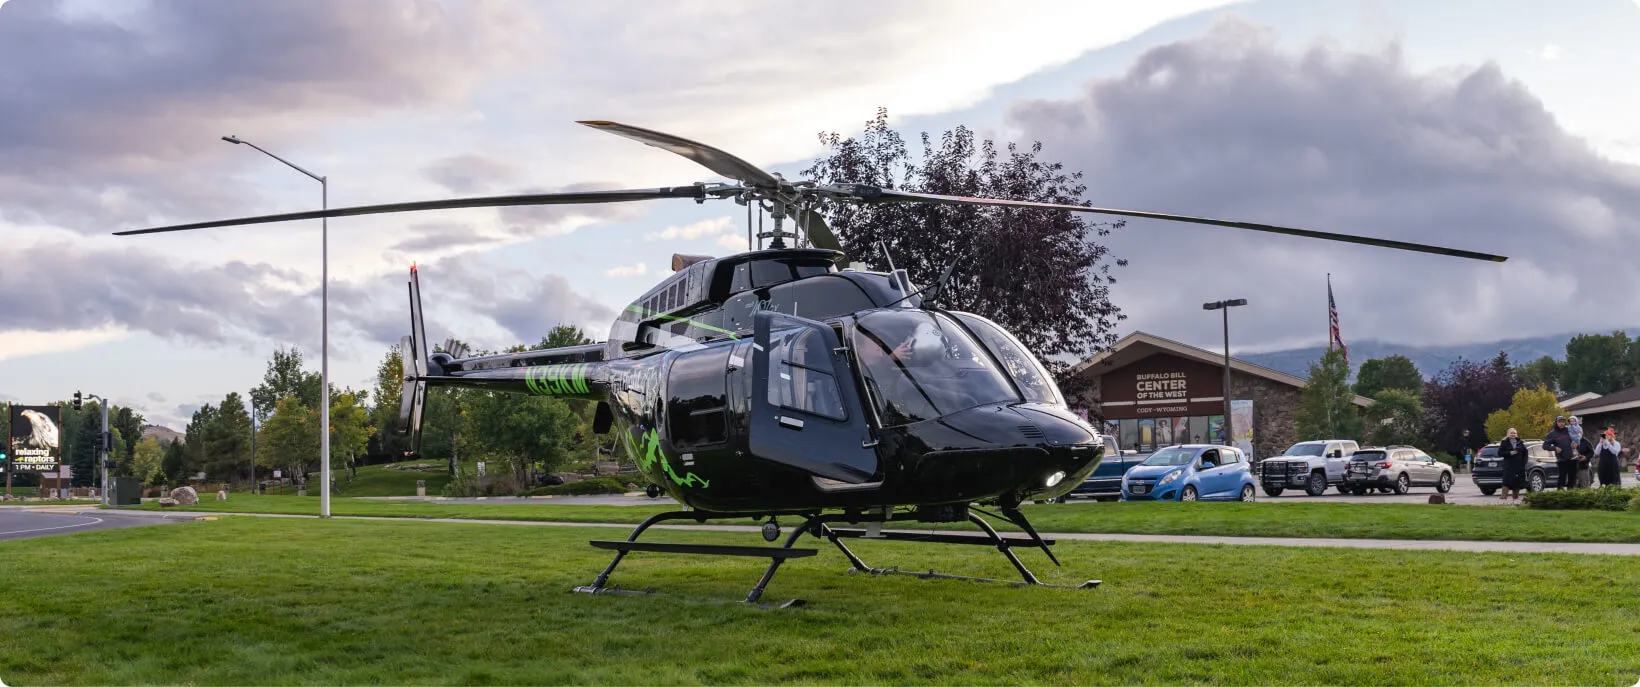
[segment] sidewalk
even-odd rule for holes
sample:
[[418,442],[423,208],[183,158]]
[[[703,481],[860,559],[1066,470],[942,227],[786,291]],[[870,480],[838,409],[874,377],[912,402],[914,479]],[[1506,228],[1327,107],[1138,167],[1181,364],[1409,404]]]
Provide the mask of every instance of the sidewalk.
[[[1554,553],[1640,556],[1640,543],[1521,542],[1517,541],[1413,540],[1274,537],[1244,537],[1102,533],[1058,533],[1042,532],[1043,538],[1076,541],[1106,541],[1158,543],[1406,550],[1429,550],[1533,554]],[[635,524],[531,521],[445,518],[407,518],[368,516],[332,516],[338,520],[355,520],[527,526],[612,528],[630,531]],[[232,516],[309,519],[318,519],[312,515],[270,514],[192,511],[183,513],[154,511],[112,511],[156,517],[182,515],[223,517]],[[674,525],[658,524],[649,529],[684,530],[754,533],[761,531],[759,526],[733,525]],[[110,510],[53,508],[40,508],[40,512],[107,515]],[[787,528],[798,521],[790,518]]]

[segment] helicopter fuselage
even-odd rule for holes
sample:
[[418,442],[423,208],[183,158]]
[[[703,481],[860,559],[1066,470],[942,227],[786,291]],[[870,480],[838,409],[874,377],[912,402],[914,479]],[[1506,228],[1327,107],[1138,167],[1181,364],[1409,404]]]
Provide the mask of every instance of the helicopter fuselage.
[[[976,315],[924,309],[903,278],[887,274],[834,270],[826,251],[794,250],[692,264],[629,307],[605,344],[458,360],[433,355],[433,382],[601,402],[595,429],[612,432],[647,477],[683,504],[714,512],[774,513],[958,504],[996,500],[1010,504],[1067,493],[1099,464],[1104,446],[1096,431],[1068,409],[1041,364],[1001,327]],[[704,302],[690,304],[691,287]]]

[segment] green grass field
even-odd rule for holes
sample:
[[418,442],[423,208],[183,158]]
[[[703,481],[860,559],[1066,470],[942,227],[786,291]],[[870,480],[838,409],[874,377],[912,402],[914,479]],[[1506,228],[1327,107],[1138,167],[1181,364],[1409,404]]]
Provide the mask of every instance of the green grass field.
[[[1283,502],[1250,503],[1085,503],[1025,506],[1025,512],[1040,532],[1067,532],[1342,538],[1429,539],[1508,541],[1607,542],[1640,542],[1640,515],[1622,512],[1534,510],[1502,507]],[[539,503],[432,502],[402,502],[336,498],[332,500],[332,514],[358,516],[636,523],[667,506],[592,506],[558,505],[543,497]],[[208,499],[190,510],[317,515],[318,498],[236,495],[224,503]]]
[[[834,549],[785,565],[764,600],[807,599],[808,607],[772,611],[696,598],[740,599],[763,571],[759,560],[633,554],[612,581],[664,591],[665,597],[592,597],[567,591],[590,580],[609,558],[585,543],[609,531],[406,522],[230,519],[0,542],[10,593],[0,596],[0,679],[9,684],[461,684],[927,683],[990,684],[1272,683],[1295,684],[1634,684],[1640,661],[1633,648],[1640,606],[1631,559],[1600,556],[1484,554],[1066,542],[1056,547],[1067,567],[1055,569],[1034,551],[1023,555],[1050,582],[1105,581],[1095,590],[1028,589],[968,582],[850,575]],[[999,554],[982,548],[863,541],[855,549],[873,564],[1004,577],[1012,572]],[[668,531],[664,538],[760,545],[757,535]]]
[[[428,471],[413,471],[390,469],[388,463],[360,467],[351,481],[347,480],[343,471],[339,470],[335,474],[339,495],[353,497],[412,496],[416,495],[416,480],[426,480],[427,495],[435,496],[440,495],[444,486],[450,481],[450,477],[442,467]],[[293,496],[298,492],[295,484],[270,488],[266,495],[281,496]],[[318,473],[310,476],[310,485],[316,495],[318,487]],[[435,464],[428,461],[413,461],[394,465]]]

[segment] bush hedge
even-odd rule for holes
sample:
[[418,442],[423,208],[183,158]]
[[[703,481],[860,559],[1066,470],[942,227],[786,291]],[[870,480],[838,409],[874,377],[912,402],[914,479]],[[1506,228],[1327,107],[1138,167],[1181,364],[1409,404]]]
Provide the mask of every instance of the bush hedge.
[[534,488],[523,493],[530,496],[553,495],[576,495],[621,494],[625,493],[629,490],[625,481],[612,477],[597,477],[584,480],[557,485]]
[[1600,510],[1619,511],[1628,510],[1640,512],[1640,488],[1625,489],[1615,486],[1564,490],[1548,490],[1526,494],[1522,502],[1529,508],[1567,510]]

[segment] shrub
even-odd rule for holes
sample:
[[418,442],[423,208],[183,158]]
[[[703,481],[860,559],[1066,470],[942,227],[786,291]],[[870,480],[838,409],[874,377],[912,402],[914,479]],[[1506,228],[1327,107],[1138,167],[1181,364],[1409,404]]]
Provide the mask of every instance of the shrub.
[[1640,510],[1638,506],[1630,506],[1634,496],[1640,495],[1640,489],[1624,489],[1615,486],[1607,487],[1558,491],[1544,491],[1527,494],[1522,501],[1528,508],[1570,510],[1599,510],[1622,511],[1627,509]]
[[525,495],[533,496],[548,495],[584,495],[607,494],[623,494],[629,491],[624,481],[611,477],[598,477],[589,479],[557,485],[540,487],[526,491]]

